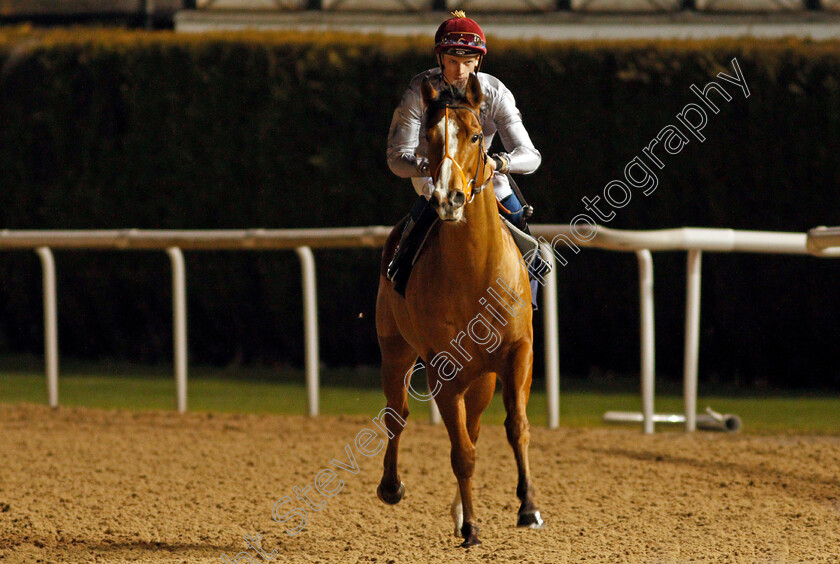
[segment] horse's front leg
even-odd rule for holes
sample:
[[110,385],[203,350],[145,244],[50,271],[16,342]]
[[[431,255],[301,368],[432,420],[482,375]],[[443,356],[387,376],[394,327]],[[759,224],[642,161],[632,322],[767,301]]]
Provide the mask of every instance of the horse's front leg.
[[534,499],[534,489],[530,474],[528,450],[530,441],[530,426],[527,418],[526,409],[529,398],[532,375],[533,350],[530,344],[521,345],[511,357],[510,365],[503,382],[503,397],[507,415],[505,422],[507,438],[513,450],[518,470],[517,496],[521,503],[518,513],[517,526],[539,529],[543,527],[543,521]]
[[463,519],[461,534],[464,539],[461,547],[468,547],[480,544],[478,537],[478,528],[473,509],[471,482],[475,465],[475,448],[467,430],[466,412],[463,394],[452,391],[445,386],[435,397],[443,421],[448,432],[451,444],[451,464],[458,483]]
[[[469,387],[464,396],[466,415],[466,424],[469,437],[474,447],[477,443],[480,430],[480,419],[481,415],[491,401],[494,393],[497,377],[495,373],[487,373],[475,380]],[[460,536],[464,521],[463,516],[463,509],[460,496],[460,487],[456,487],[456,493],[450,508],[450,512],[455,526],[454,533],[456,537]]]
[[[382,419],[387,429],[389,438],[384,458],[383,474],[376,493],[379,499],[388,504],[396,504],[401,500],[405,492],[405,487],[399,477],[397,464],[400,436],[409,413],[406,388],[404,384],[405,372],[411,369],[417,355],[400,335],[387,338],[383,337],[379,339],[383,358],[382,367],[383,389],[386,397],[388,412],[382,415]],[[397,419],[394,414],[398,415],[402,420]]]

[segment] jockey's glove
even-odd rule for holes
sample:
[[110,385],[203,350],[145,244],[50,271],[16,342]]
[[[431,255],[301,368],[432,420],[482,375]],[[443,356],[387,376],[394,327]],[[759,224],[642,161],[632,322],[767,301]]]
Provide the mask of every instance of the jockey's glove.
[[490,156],[496,165],[495,169],[497,173],[503,174],[507,174],[509,171],[509,162],[507,158],[501,154],[497,153]]

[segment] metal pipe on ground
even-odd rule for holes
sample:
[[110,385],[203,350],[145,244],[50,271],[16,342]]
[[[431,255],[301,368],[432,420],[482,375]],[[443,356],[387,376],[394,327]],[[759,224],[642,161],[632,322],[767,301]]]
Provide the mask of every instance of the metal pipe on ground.
[[[696,428],[700,430],[736,432],[742,428],[742,421],[739,416],[732,414],[720,414],[707,407],[706,412],[697,414],[696,419]],[[603,421],[610,423],[640,423],[644,421],[644,415],[640,412],[609,411],[603,414]],[[652,419],[653,423],[662,423],[685,424],[686,418],[684,414],[653,414]]]

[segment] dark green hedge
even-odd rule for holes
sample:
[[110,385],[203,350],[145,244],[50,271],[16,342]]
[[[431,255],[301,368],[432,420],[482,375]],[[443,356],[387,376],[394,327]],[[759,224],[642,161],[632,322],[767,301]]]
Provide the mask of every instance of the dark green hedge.
[[[330,35],[250,34],[202,36],[101,31],[36,32],[16,28],[0,33],[0,226],[10,229],[322,227],[395,223],[414,199],[411,185],[388,172],[383,153],[391,114],[411,76],[434,64],[425,40]],[[638,190],[609,226],[646,229],[687,226],[799,231],[821,224],[839,224],[840,44],[834,43],[737,41],[527,44],[492,40],[485,68],[512,88],[544,163],[537,173],[520,180],[542,223],[564,223],[585,210],[580,198],[598,196],[610,180],[622,178],[624,168],[688,102],[698,102],[688,86],[702,87],[737,58],[752,95],[747,100],[736,86],[718,80],[733,97],[706,125],[703,144],[693,138],[679,155],[665,156],[657,190],[647,198]],[[840,386],[838,264],[813,258],[705,255],[701,376],[746,382]],[[187,253],[191,352],[194,362],[300,363],[302,354],[298,265],[292,253],[195,253]],[[167,359],[171,349],[169,266],[162,253],[57,253],[62,353],[80,357],[114,356],[151,361]],[[562,368],[566,373],[633,372],[638,366],[638,318],[636,268],[632,255],[590,251],[574,257],[561,271]],[[378,252],[318,252],[322,359],[331,364],[377,364],[373,318]],[[40,273],[34,256],[5,252],[0,267],[0,351],[40,352]],[[659,373],[678,377],[682,362],[684,254],[656,258]]]

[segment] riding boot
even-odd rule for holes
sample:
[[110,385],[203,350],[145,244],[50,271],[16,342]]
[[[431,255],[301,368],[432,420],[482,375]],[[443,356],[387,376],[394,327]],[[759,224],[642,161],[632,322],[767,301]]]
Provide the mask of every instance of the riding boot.
[[412,267],[421,248],[431,228],[439,217],[437,213],[426,198],[421,196],[415,203],[403,230],[400,241],[388,266],[386,274],[387,279],[393,282],[395,291],[404,297],[407,283]]

